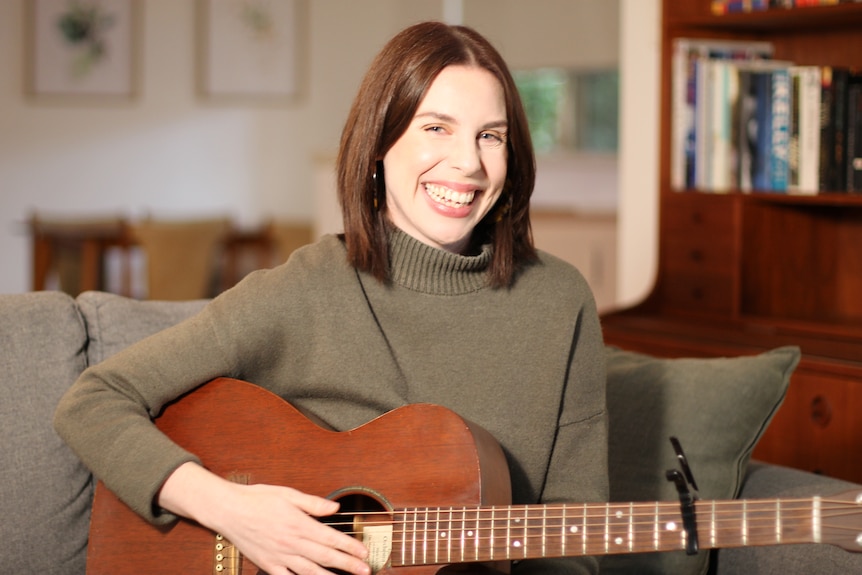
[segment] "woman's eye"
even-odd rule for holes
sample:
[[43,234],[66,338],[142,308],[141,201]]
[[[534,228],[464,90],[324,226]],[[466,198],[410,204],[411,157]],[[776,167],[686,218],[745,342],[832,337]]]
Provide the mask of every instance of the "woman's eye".
[[491,147],[495,147],[501,145],[505,143],[505,136],[501,134],[494,132],[482,132],[479,136],[479,140],[481,144]]

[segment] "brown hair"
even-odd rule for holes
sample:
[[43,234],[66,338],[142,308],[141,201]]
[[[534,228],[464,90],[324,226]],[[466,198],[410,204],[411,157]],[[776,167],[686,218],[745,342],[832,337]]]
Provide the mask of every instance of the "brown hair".
[[354,101],[343,131],[337,161],[337,188],[344,221],[344,231],[349,261],[357,269],[368,272],[381,281],[388,280],[389,257],[387,236],[391,225],[385,215],[385,194],[381,159],[406,130],[429,87],[441,70],[450,65],[470,65],[486,69],[498,79],[504,91],[508,124],[508,160],[506,181],[496,209],[492,209],[473,231],[472,245],[490,242],[494,245],[489,279],[494,287],[510,286],[521,266],[536,259],[529,219],[529,203],[535,180],[535,160],[527,122],[519,94],[506,64],[494,47],[475,30],[462,26],[452,26],[438,22],[424,22],[405,29],[388,42],[371,64]]

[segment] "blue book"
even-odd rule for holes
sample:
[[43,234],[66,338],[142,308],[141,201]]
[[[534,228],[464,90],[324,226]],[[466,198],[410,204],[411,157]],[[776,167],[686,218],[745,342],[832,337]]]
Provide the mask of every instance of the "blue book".
[[751,71],[749,82],[749,95],[753,104],[753,113],[750,117],[747,128],[750,144],[751,161],[750,166],[750,181],[751,189],[762,191],[770,190],[772,185],[772,178],[770,173],[771,163],[771,148],[772,128],[771,124],[772,76],[772,71]]
[[791,115],[791,86],[789,70],[785,68],[779,68],[772,71],[771,88],[772,99],[771,104],[771,116],[770,120],[771,138],[769,174],[771,179],[769,189],[775,191],[786,192],[788,188],[789,172],[790,123]]

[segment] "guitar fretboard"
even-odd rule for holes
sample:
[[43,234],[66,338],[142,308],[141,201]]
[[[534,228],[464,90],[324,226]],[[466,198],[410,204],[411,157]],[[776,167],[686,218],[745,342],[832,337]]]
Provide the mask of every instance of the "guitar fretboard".
[[[401,566],[526,559],[531,558],[684,550],[687,540],[678,503],[651,502],[616,504],[572,504],[467,508],[417,508],[401,510],[394,514],[393,546],[391,556],[392,566]],[[700,548],[713,548],[815,542],[822,540],[824,501],[817,497],[791,500],[761,500],[699,501],[695,504],[699,544]],[[826,512],[831,515],[849,507],[844,501],[826,501]]]

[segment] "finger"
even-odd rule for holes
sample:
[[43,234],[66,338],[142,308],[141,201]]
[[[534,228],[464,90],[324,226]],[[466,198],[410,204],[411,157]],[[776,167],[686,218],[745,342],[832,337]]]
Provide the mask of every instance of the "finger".
[[317,517],[321,517],[331,515],[337,512],[340,506],[338,502],[326,498],[313,495],[291,489],[293,503],[308,514]]

